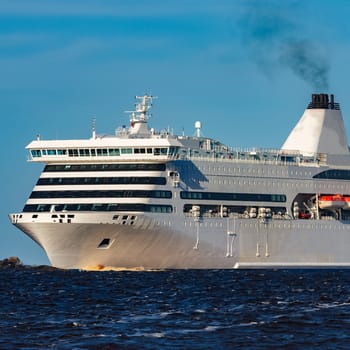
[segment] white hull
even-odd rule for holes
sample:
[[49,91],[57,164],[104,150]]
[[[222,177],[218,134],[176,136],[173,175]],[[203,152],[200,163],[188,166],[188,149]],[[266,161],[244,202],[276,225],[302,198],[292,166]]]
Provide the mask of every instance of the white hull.
[[[263,222],[259,219],[240,219],[235,221],[235,233],[227,230],[227,220],[203,220],[198,224],[191,218],[180,224],[171,221],[157,225],[152,218],[139,218],[137,224],[133,226],[128,225],[81,223],[82,224],[22,223],[16,225],[39,243],[45,250],[52,265],[61,268],[93,269],[100,268],[186,269],[232,268],[293,267],[350,267],[350,259],[348,249],[350,243],[349,226],[341,222],[322,220],[286,220]],[[107,237],[112,241],[108,249],[98,248],[99,243]]]

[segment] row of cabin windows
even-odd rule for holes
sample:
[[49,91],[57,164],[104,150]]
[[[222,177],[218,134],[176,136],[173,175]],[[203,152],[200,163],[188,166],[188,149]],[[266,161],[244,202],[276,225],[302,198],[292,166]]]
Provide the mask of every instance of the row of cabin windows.
[[54,178],[39,178],[39,179],[36,185],[83,185],[114,184],[121,184],[125,185],[132,184],[157,185],[166,185],[166,178],[162,177],[83,177],[85,178],[77,177],[79,178],[71,177],[68,178],[64,177],[56,177]]
[[[261,174],[286,176],[290,175],[303,176],[309,177],[312,175],[311,171],[296,170],[292,170],[289,172],[284,169],[276,168],[277,169],[267,167],[265,168],[253,168],[225,167],[221,167],[203,166],[198,168],[203,171],[214,172],[212,171],[231,173],[236,174],[236,173],[244,175],[245,174]],[[350,170],[340,169],[329,169],[317,174],[312,177],[314,178],[325,179],[329,179],[350,180]]]
[[103,164],[100,163],[96,164],[66,164],[46,165],[43,172],[68,172],[95,171],[164,171],[166,167],[164,163],[123,163]]
[[[268,180],[248,180],[240,178],[223,179],[219,177],[213,177],[214,179],[208,181],[213,184],[224,185],[232,185],[255,186],[266,187],[266,186],[282,188],[294,188],[298,189],[304,188],[316,192],[320,191],[321,189],[325,189],[332,190],[332,192],[341,192],[348,191],[349,185],[346,181],[343,183],[329,181],[327,182],[314,182],[310,180],[304,181],[296,181],[299,179],[293,181],[286,179],[284,181]],[[345,180],[347,179],[343,179],[337,178],[337,180]]]
[[198,168],[204,172],[208,172],[208,175],[210,175],[214,172],[223,172],[228,174],[239,175],[256,175],[254,176],[261,175],[284,176],[295,175],[301,177],[305,176],[306,177],[311,177],[312,174],[311,171],[306,171],[298,169],[299,170],[291,170],[290,172],[283,167],[277,167],[277,168],[265,166],[266,167],[249,167],[241,168],[237,166],[235,167],[225,166],[219,167],[221,166],[215,166],[209,165],[211,166],[199,166]]
[[32,157],[35,158],[45,156],[59,156],[80,157],[84,157],[115,156],[135,154],[152,154],[156,156],[174,156],[177,152],[177,147],[156,147],[154,148],[98,148],[64,149],[47,149],[31,150],[30,152]]
[[[33,191],[29,198],[106,198],[172,198],[172,191],[148,190],[71,190],[65,191]],[[181,191],[179,196],[183,199],[202,200],[240,201],[269,202],[286,202],[286,196],[281,194],[266,194],[244,193],[234,193],[212,192],[197,192]]]
[[30,196],[30,198],[172,198],[172,192],[170,191],[148,190],[150,191],[144,190],[99,190],[101,191],[95,190],[96,191],[88,190],[72,190],[70,191],[33,191]]
[[179,196],[183,199],[202,200],[215,200],[238,201],[244,201],[267,202],[286,202],[286,195],[280,194],[267,194],[245,193],[234,193],[212,192],[201,192],[181,191]]
[[125,203],[126,204],[106,203],[94,203],[90,204],[33,204],[25,205],[23,212],[47,212],[88,211],[97,211],[101,212],[120,211],[145,212],[160,213],[172,213],[173,209],[172,205],[149,204]]

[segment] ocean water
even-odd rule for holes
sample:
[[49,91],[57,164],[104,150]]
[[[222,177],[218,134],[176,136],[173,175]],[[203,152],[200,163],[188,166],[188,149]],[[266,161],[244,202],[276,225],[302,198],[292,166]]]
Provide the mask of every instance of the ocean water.
[[131,271],[92,272],[55,270],[51,271],[41,268],[15,268],[0,270],[0,349],[244,349],[350,349],[350,270],[202,270],[137,272]]

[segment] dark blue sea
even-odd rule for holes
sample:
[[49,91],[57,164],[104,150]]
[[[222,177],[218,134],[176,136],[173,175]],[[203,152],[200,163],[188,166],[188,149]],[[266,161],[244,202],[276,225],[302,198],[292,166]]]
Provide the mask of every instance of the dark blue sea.
[[27,268],[0,269],[0,349],[231,349],[350,349],[350,270],[200,270],[145,272],[91,272]]

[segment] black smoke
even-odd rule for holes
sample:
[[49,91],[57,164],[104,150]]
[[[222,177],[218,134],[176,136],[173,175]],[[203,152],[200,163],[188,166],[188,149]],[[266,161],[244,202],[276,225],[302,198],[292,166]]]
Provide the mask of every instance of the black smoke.
[[[317,34],[314,38],[308,38],[304,31],[303,24],[298,22],[298,14],[300,11],[299,2],[295,1],[256,1],[243,2],[244,6],[243,14],[239,22],[239,26],[242,36],[242,42],[244,46],[250,54],[250,56],[264,73],[269,76],[273,76],[277,66],[290,69],[295,74],[310,85],[314,90],[324,91],[328,91],[329,87],[329,77],[330,63],[328,58],[322,45],[322,41],[318,40]],[[308,17],[305,12],[302,17]]]

